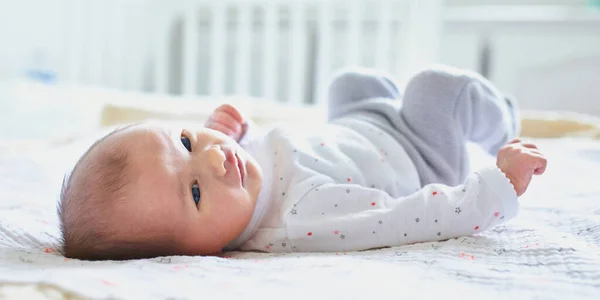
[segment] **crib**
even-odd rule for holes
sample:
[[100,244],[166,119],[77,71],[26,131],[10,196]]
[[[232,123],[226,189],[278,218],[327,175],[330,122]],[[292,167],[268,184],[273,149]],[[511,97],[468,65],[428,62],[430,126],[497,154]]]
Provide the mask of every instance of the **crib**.
[[328,79],[338,68],[351,65],[380,68],[401,79],[425,64],[436,59],[439,40],[441,0],[373,0],[369,1],[347,0],[251,0],[239,1],[231,0],[213,1],[201,0],[153,1],[131,0],[95,0],[91,1],[63,0],[66,8],[62,25],[66,32],[63,49],[66,59],[59,73],[62,81],[122,89],[172,94],[214,96],[237,94],[292,104],[318,103],[322,98]]

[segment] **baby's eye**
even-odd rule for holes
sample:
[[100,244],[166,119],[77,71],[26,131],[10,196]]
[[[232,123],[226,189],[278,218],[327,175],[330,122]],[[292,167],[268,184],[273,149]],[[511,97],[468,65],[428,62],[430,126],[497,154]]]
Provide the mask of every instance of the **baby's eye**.
[[200,198],[200,191],[197,183],[194,183],[192,186],[192,193],[193,199],[197,206],[198,202],[199,204]]
[[190,152],[192,151],[190,139],[184,136],[181,136],[181,141],[184,147]]

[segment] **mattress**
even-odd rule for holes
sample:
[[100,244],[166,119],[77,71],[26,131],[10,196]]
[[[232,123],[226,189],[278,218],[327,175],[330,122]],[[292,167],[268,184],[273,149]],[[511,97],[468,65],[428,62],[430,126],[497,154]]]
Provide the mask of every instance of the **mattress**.
[[[521,211],[517,218],[488,232],[437,242],[415,244],[360,252],[272,254],[251,252],[230,252],[218,257],[193,257],[177,256],[119,262],[112,261],[92,262],[67,259],[60,255],[58,223],[55,209],[62,177],[95,136],[77,133],[85,138],[64,139],[61,135],[51,138],[38,138],[57,129],[47,129],[36,136],[23,138],[16,135],[0,137],[0,298],[23,299],[187,299],[196,298],[219,299],[361,299],[439,298],[528,299],[600,299],[600,185],[596,176],[600,165],[600,141],[587,137],[531,138],[549,158],[547,173],[535,178],[527,193],[521,199]],[[494,163],[493,159],[471,145],[470,149],[475,167]],[[73,97],[72,93],[61,93],[51,97]],[[52,94],[38,90],[36,96],[47,97]],[[28,95],[37,89],[26,88]],[[120,121],[109,118],[111,124]],[[97,90],[92,95],[101,97]]]
[[[257,298],[341,298],[360,299],[364,298],[397,299],[402,296],[414,297],[481,296],[486,298],[577,299],[598,299],[600,295],[600,186],[595,176],[600,166],[600,142],[586,138],[537,139],[541,149],[549,156],[548,173],[535,179],[530,189],[521,199],[522,209],[518,217],[509,223],[484,233],[437,242],[350,253],[300,253],[296,254],[226,253],[221,257],[185,257],[179,256],[121,262],[88,262],[63,258],[57,251],[59,236],[55,208],[61,177],[83,146],[77,143],[61,144],[42,142],[3,144],[0,150],[0,282],[30,285],[8,286],[0,290],[9,294],[14,287],[41,289],[51,287],[54,295],[73,297],[149,299],[184,299],[197,297],[242,299]],[[476,167],[494,161],[472,148]]]

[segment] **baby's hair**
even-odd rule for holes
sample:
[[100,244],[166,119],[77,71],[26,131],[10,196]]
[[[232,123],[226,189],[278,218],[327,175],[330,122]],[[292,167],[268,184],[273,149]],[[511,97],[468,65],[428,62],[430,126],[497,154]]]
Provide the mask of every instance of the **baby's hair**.
[[[89,155],[99,144],[106,142],[107,138],[130,126],[128,126],[113,131],[96,142],[82,155],[75,165],[70,175],[64,177],[57,210],[59,218],[62,243],[62,253],[65,257],[89,260],[121,260],[137,258],[146,258],[166,255],[172,253],[172,242],[163,239],[145,240],[140,238],[135,241],[129,240],[121,240],[117,234],[118,229],[115,224],[111,224],[111,217],[119,207],[118,203],[129,197],[129,191],[127,187],[133,179],[128,172],[129,153],[121,147],[113,147],[99,154],[99,159],[89,161]],[[82,162],[87,162],[84,169]]]

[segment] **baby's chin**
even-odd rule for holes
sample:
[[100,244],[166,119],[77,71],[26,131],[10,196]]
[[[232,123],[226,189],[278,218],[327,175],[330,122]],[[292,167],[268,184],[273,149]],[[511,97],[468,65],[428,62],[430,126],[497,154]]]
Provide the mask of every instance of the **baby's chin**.
[[223,232],[224,233],[219,235],[209,234],[195,234],[191,236],[179,236],[176,242],[177,247],[176,248],[180,250],[180,255],[215,255],[220,253],[242,233],[245,227],[241,227],[234,230],[228,229]]

